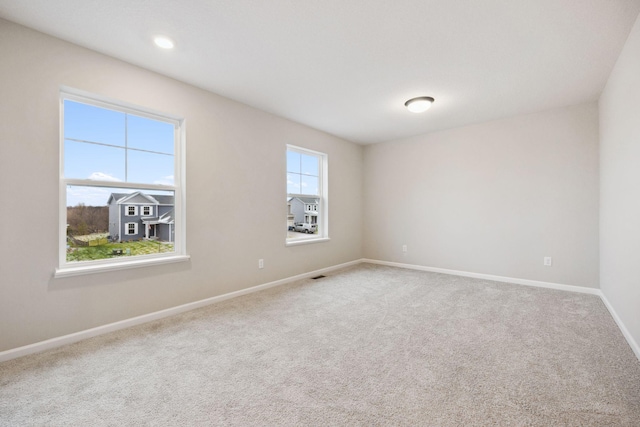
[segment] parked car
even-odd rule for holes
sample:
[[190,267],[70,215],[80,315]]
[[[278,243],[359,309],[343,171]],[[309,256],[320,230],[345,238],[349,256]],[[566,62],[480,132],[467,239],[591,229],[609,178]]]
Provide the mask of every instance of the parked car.
[[317,224],[303,223],[295,223],[294,226],[294,230],[299,232],[310,233],[315,233],[317,230]]

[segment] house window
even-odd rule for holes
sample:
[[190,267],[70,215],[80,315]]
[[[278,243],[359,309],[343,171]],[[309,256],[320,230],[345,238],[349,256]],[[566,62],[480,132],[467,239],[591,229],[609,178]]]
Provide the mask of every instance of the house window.
[[138,224],[136,223],[126,223],[125,226],[126,226],[125,230],[127,235],[137,235],[138,231]]
[[293,245],[328,240],[328,162],[326,154],[299,147],[287,145],[287,203],[288,211],[293,217],[293,226],[289,224],[291,220],[288,215],[287,237],[286,241],[287,245]]
[[[56,277],[183,260],[187,259],[184,230],[184,148],[182,119],[99,97],[72,89],[65,88],[60,91],[61,125],[60,174],[60,259]],[[144,218],[139,222],[132,222],[132,216],[153,216],[155,205],[157,218]],[[134,237],[143,239],[134,246],[123,246]],[[150,228],[154,233],[145,233]]]

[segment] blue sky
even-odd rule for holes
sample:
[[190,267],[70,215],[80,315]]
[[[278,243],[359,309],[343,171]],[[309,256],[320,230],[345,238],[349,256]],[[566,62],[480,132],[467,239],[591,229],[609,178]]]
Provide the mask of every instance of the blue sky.
[[110,110],[73,101],[64,100],[64,173],[66,178],[89,179],[114,182],[114,188],[69,186],[67,193],[67,206],[74,206],[80,203],[92,206],[105,205],[110,193],[115,191],[125,193],[133,190],[117,189],[117,182],[174,185],[174,128],[173,124],[117,111]]
[[292,194],[300,194],[319,195],[319,161],[318,157],[304,154],[293,151],[287,151],[287,193]]

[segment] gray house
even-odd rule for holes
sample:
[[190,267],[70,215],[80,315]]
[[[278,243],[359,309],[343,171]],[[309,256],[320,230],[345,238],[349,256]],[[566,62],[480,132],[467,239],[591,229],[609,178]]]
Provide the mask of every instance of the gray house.
[[287,202],[290,207],[289,214],[293,216],[294,223],[306,223],[317,224],[318,222],[319,199],[310,197],[293,197]]
[[124,241],[146,239],[152,239],[169,242],[174,242],[174,196],[145,194],[139,191],[132,193],[111,193],[107,203],[109,207],[109,233],[112,239],[120,242]]

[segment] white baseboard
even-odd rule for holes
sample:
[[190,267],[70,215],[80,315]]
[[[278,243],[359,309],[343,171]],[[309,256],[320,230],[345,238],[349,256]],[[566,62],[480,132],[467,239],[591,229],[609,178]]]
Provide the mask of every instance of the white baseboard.
[[628,330],[615,310],[606,297],[603,293],[600,294],[601,298],[623,335],[631,347],[633,351],[640,362],[640,347]]
[[609,311],[639,361],[640,359],[640,347],[628,330],[606,297],[600,289],[590,288],[556,283],[514,278],[469,272],[430,267],[369,259],[362,259],[363,262],[374,264],[397,267],[416,270],[433,272],[483,279],[507,283],[538,287],[581,293],[591,294],[599,296]]
[[434,272],[489,280],[507,283],[598,295],[602,300],[614,319],[625,338],[640,361],[640,347],[633,338],[622,321],[600,289],[530,280],[438,268],[369,259],[360,259],[349,262],[263,284],[237,291],[193,302],[147,314],[51,339],[28,345],[0,352],[0,363],[5,361],[55,348],[104,334],[182,313],[229,299],[312,277],[362,263],[369,263],[423,271]]
[[124,320],[62,336],[20,347],[0,352],[0,363],[5,361],[55,348],[104,334],[175,315],[233,298],[289,283],[327,273],[335,270],[359,264],[362,260],[353,261],[306,273],[259,285],[233,292],[185,304]]
[[559,290],[597,295],[602,295],[599,289],[562,284],[525,279],[521,279],[508,277],[462,271],[431,267],[408,264],[367,259],[363,259],[363,262],[382,265],[425,271],[441,273],[459,276],[469,277],[489,280],[514,284],[554,289]]

